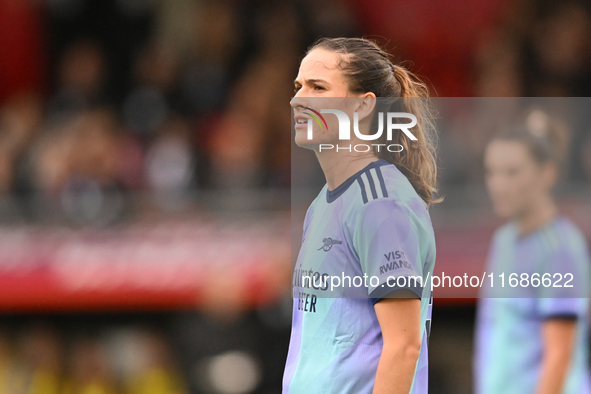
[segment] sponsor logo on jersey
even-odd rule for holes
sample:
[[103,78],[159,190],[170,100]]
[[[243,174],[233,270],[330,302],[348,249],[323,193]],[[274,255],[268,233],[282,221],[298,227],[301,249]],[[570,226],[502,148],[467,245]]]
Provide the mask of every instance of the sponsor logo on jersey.
[[380,274],[384,274],[390,271],[402,268],[412,269],[411,265],[406,259],[404,252],[400,251],[393,251],[383,255],[389,263],[380,266]]

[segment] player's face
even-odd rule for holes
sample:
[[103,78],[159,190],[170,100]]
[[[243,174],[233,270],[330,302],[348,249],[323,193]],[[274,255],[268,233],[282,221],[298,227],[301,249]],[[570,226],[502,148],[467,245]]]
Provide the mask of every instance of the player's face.
[[533,204],[530,202],[550,192],[545,169],[534,160],[525,144],[517,141],[509,141],[497,140],[490,143],[486,149],[484,162],[486,185],[496,213],[503,218],[515,218],[523,214]]
[[349,115],[349,119],[353,119],[354,109],[351,105],[352,99],[344,99],[352,96],[345,78],[338,66],[342,56],[333,52],[317,48],[311,51],[301,62],[298,74],[294,82],[295,94],[290,103],[294,111],[295,125],[295,141],[298,146],[315,149],[321,144],[338,144],[338,122],[336,116],[324,113],[323,117],[327,124],[328,128],[321,122],[321,126],[313,120],[313,139],[309,140],[307,135],[309,115],[303,113],[314,113],[303,108],[310,108],[318,112],[322,109],[338,109]]

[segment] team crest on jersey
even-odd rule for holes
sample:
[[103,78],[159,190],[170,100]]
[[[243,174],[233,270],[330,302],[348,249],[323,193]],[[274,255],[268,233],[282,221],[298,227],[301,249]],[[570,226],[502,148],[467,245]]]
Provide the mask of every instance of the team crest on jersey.
[[338,244],[338,245],[342,244],[342,241],[333,239],[329,237],[323,239],[323,245],[319,248],[316,250],[323,250],[326,252],[327,252],[331,249],[333,245]]

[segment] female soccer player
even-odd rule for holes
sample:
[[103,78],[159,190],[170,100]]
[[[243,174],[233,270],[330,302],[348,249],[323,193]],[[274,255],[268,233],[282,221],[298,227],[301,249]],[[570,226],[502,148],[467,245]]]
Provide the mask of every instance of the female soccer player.
[[[283,393],[308,394],[344,394],[427,393],[427,342],[431,317],[430,288],[425,282],[432,273],[435,261],[435,241],[428,206],[436,201],[436,172],[432,120],[426,101],[426,87],[406,69],[390,61],[387,53],[373,42],[365,39],[336,38],[320,40],[311,46],[301,63],[295,83],[295,97],[291,100],[295,121],[295,143],[301,147],[314,150],[327,182],[306,212],[302,242],[293,277],[294,298],[292,331],[283,381]],[[416,116],[417,124],[406,132],[398,129],[386,134],[387,109]],[[368,140],[369,134],[377,134],[380,108],[384,133],[375,141]],[[340,140],[340,120],[350,129],[350,139]],[[338,110],[346,114],[351,124],[329,112],[321,110]],[[342,280],[342,286],[335,290],[336,279]],[[311,124],[311,137],[307,123],[312,117]],[[356,282],[363,293],[356,291]]]
[[[558,127],[541,111],[533,111],[522,125],[510,130],[492,140],[487,147],[484,159],[487,187],[497,214],[510,220],[495,232],[488,257],[487,272],[493,272],[496,282],[479,301],[477,317],[474,372],[476,394],[582,394],[591,392],[587,361],[588,300],[586,294],[589,283],[589,258],[584,237],[571,221],[558,213],[551,192],[559,174],[559,167],[567,150],[567,136],[564,130]],[[518,281],[516,287],[510,287],[508,280],[509,273],[516,273]],[[522,278],[544,277],[549,278],[543,283],[522,281]],[[506,286],[501,290],[500,276],[504,272]],[[574,288],[564,287],[570,283]]]

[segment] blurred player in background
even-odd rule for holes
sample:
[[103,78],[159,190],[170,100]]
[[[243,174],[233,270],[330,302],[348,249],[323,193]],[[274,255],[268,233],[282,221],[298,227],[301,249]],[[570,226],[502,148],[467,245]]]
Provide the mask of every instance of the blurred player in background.
[[[434,134],[425,85],[403,67],[389,61],[389,54],[372,41],[352,38],[320,39],[311,46],[301,64],[295,83],[295,97],[291,100],[295,122],[295,143],[301,147],[314,150],[327,182],[309,208],[305,217],[303,238],[294,274],[294,296],[292,330],[283,383],[283,393],[359,393],[427,393],[427,341],[430,329],[431,307],[431,287],[405,279],[414,276],[424,279],[433,272],[435,260],[435,240],[428,207],[435,202],[436,176]],[[406,112],[416,116],[418,124],[410,129],[417,141],[396,129],[389,141],[385,133],[374,143],[403,145],[403,151],[351,149],[320,149],[321,144],[347,146],[339,138],[336,116],[326,115],[326,128],[314,123],[314,138],[308,140],[306,121],[323,108],[340,109],[353,120],[358,115],[359,130],[363,135],[375,134],[377,114],[381,112]],[[365,297],[334,296],[319,279],[342,275],[378,278],[362,288]],[[352,145],[368,143],[366,139],[353,135],[349,141]],[[301,275],[310,275],[316,284],[301,282]],[[390,276],[406,281],[386,284]]]
[[560,164],[564,161],[568,146],[568,133],[538,109],[530,113],[524,125],[510,130],[492,140],[487,147],[484,160],[487,187],[497,214],[510,220],[495,232],[489,253],[486,272],[493,272],[497,281],[500,273],[537,274],[551,276],[551,287],[541,286],[535,289],[537,298],[520,285],[510,289],[502,296],[480,298],[477,314],[475,362],[475,389],[477,394],[560,394],[591,393],[588,365],[588,299],[585,294],[566,291],[565,287],[553,287],[562,275],[560,286],[565,285],[571,274],[575,288],[588,291],[589,261],[587,246],[583,235],[570,220],[558,213],[551,191],[558,179]]

